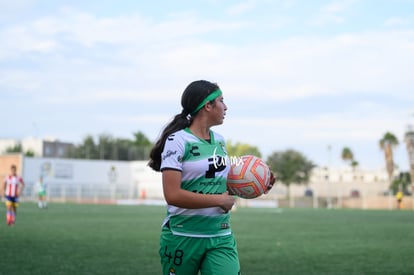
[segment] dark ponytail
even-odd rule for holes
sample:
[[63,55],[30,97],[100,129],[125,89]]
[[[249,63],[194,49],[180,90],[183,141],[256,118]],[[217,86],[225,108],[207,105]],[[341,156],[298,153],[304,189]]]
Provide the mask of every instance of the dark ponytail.
[[166,126],[162,132],[160,137],[155,144],[150,153],[150,159],[148,164],[152,169],[156,171],[160,171],[161,161],[161,154],[164,149],[166,138],[167,140],[168,136],[175,132],[185,128],[191,125],[193,119],[198,113],[198,111],[193,113],[199,104],[211,93],[218,89],[219,89],[218,85],[204,80],[198,80],[190,83],[184,91],[181,98],[181,104],[183,108],[182,112],[176,115],[170,123],[166,125]]

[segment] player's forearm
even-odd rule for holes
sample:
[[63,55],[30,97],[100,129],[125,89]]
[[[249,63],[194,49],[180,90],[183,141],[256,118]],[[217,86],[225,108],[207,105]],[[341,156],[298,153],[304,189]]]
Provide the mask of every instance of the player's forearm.
[[196,193],[181,189],[180,190],[176,190],[176,192],[164,193],[165,198],[168,204],[183,208],[194,209],[213,207],[221,207],[222,201],[220,195],[204,194]]

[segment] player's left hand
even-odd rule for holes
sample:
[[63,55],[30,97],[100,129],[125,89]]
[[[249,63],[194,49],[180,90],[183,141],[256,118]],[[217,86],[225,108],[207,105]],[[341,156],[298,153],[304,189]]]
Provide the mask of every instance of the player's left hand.
[[270,173],[270,178],[269,183],[265,192],[266,195],[272,188],[275,183],[276,179],[273,172],[271,170]]

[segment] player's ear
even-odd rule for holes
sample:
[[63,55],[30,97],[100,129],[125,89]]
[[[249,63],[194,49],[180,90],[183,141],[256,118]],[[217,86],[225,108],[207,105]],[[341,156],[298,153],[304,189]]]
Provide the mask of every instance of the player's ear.
[[212,110],[215,104],[215,99],[214,101],[210,101],[205,104],[204,107],[208,111]]
[[209,111],[213,108],[212,107],[210,102],[209,102],[205,103],[205,105],[200,109],[203,110],[203,109],[208,112]]

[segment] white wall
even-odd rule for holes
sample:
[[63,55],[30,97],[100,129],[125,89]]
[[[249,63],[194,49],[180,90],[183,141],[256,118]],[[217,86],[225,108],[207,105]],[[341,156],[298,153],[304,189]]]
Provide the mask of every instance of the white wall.
[[138,186],[138,189],[141,196],[144,191],[147,198],[163,198],[162,181],[161,174],[160,172],[156,172],[147,166],[148,161],[131,161],[131,167],[132,177],[135,182]]
[[124,161],[64,159],[56,158],[24,157],[23,161],[22,174],[23,178],[28,185],[33,185],[42,174],[45,182],[50,188],[57,190],[62,190],[70,187],[77,188],[82,188],[81,185],[87,188],[107,190],[114,192],[111,188],[116,188],[116,190],[128,190],[129,198],[136,198],[144,196],[147,198],[163,198],[161,178],[161,173],[157,173],[147,166],[147,161],[134,161],[130,162]]
[[54,184],[68,184],[72,183],[81,184],[105,184],[128,185],[132,184],[133,182],[132,176],[130,170],[130,163],[123,161],[84,160],[70,159],[44,158],[35,158],[25,157],[23,161],[23,177],[26,182],[35,182],[41,174],[43,175],[45,182],[50,182]]

